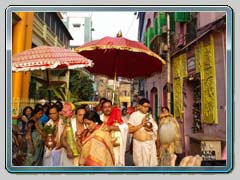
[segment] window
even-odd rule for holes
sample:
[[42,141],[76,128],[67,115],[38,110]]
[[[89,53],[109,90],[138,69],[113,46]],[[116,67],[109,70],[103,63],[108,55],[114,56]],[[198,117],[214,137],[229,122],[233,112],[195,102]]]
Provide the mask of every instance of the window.
[[42,12],[38,12],[36,13],[39,18],[44,21],[44,14],[46,13]]
[[50,29],[53,30],[51,31],[55,33],[55,26],[56,18],[53,16],[51,16],[51,24]]
[[74,26],[72,27],[76,28],[80,28],[81,26],[81,24],[76,23],[72,25]]
[[61,29],[58,22],[58,31],[57,34],[59,40],[60,38],[61,33]]
[[51,20],[50,13],[48,12],[46,13],[46,17],[45,21],[48,26],[49,28],[50,26]]
[[71,25],[73,25],[73,30],[75,31],[79,31],[81,26],[81,24],[79,23],[75,23]]
[[57,24],[57,20],[54,21],[54,27],[55,25],[54,29],[54,33],[57,34],[57,28],[58,30],[57,26],[58,28]]
[[191,42],[193,40],[197,37],[197,19],[196,17],[192,17],[191,21],[187,24],[187,37],[186,39],[187,43]]

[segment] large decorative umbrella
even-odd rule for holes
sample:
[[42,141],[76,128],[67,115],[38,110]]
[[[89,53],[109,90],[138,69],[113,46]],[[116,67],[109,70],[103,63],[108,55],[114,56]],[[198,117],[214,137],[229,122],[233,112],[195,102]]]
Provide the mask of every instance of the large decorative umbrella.
[[[70,49],[66,49],[61,47],[43,46],[39,46],[34,48],[26,50],[17,54],[12,57],[12,71],[17,71],[15,72],[24,71],[45,70],[47,70],[47,77],[48,85],[50,85],[50,83],[48,73],[48,69],[73,69],[93,66],[93,65],[92,61],[75,52],[71,51]],[[50,99],[50,94],[49,96],[49,101]]]
[[34,48],[26,50],[17,54],[12,57],[12,71],[17,71],[15,72],[22,71],[44,70],[47,69],[62,69],[66,68],[69,69],[73,69],[93,66],[92,61],[74,52],[69,49],[61,48],[62,47],[43,46],[39,46]]
[[93,60],[95,66],[91,68],[87,68],[90,73],[97,74],[102,74],[115,79],[116,82],[116,76],[119,76],[128,78],[145,77],[150,76],[154,73],[162,71],[162,65],[165,64],[165,60],[153,52],[141,43],[139,42],[130,40],[126,38],[122,37],[121,32],[115,37],[105,37],[101,39],[92,41],[81,46],[75,49],[75,51],[84,56]]
[[113,78],[117,73],[117,76],[125,77],[130,78],[151,76],[150,75],[156,72],[161,72],[162,68],[162,64],[165,64],[165,60],[153,52],[141,43],[139,42],[130,40],[120,36],[116,37],[105,37],[101,39],[92,41],[81,46],[75,49],[75,51],[84,56],[93,60],[95,66],[91,68],[87,68],[91,73],[96,74],[103,74]]

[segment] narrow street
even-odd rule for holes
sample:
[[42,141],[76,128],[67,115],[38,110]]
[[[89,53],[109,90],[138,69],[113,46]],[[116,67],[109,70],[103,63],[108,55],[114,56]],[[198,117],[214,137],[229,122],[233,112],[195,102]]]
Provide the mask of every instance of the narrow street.
[[[226,44],[229,40],[226,36],[227,27],[226,22],[228,15],[227,11],[124,11],[120,12],[80,11],[62,11],[53,12],[47,11],[21,12],[12,12],[12,110],[10,128],[12,132],[12,152],[11,161],[14,166],[140,166],[152,167],[157,166],[161,167],[170,166],[210,166],[214,167],[227,166],[229,151],[227,152],[229,135],[228,131],[229,123],[227,117],[228,88],[226,82],[226,64],[227,60]],[[188,157],[190,162],[184,162]]]

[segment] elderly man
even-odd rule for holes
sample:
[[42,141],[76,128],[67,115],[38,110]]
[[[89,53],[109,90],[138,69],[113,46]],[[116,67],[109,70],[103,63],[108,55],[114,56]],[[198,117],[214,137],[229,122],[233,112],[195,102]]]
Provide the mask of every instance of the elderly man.
[[150,103],[148,99],[142,98],[139,102],[139,108],[137,112],[132,113],[130,117],[128,122],[129,126],[129,133],[133,133],[133,160],[135,165],[138,166],[157,166],[158,164],[156,146],[155,142],[157,138],[157,131],[158,127],[156,123],[148,112],[150,105]]

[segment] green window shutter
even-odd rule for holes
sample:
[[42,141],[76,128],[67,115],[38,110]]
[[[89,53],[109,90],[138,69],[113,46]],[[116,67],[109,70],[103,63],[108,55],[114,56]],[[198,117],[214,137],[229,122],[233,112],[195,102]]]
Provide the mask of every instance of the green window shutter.
[[148,47],[148,43],[147,32],[145,32],[144,35],[144,45]]
[[186,22],[190,20],[190,12],[175,12],[175,21],[178,22]]
[[154,33],[160,35],[162,35],[162,26],[165,25],[166,25],[166,14],[163,12],[159,12],[157,16],[154,20]]
[[[156,19],[155,17],[154,24],[154,28],[155,34],[162,35],[162,26],[167,25],[167,20],[166,13],[162,12],[160,12],[157,17]],[[170,29],[171,31],[175,31],[175,13],[170,13]]]
[[148,47],[150,47],[150,42],[154,36],[154,28],[153,27],[149,27],[148,30],[148,34],[147,32],[148,36]]
[[170,13],[170,29],[171,31],[175,31],[175,13]]
[[167,21],[166,18],[166,14],[164,12],[160,12],[162,13],[159,13],[159,18],[160,26],[163,27],[161,26],[166,25]]
[[167,21],[166,18],[166,14],[164,12],[160,12],[158,16],[158,34],[161,35],[162,33],[162,28],[165,24],[166,26]]
[[190,21],[190,16],[191,16],[190,12],[185,12],[185,20],[186,22]]
[[175,21],[178,22],[183,22],[184,20],[184,12],[175,12]]
[[155,18],[154,21],[154,32],[155,34],[159,34],[158,31],[159,27],[158,26],[158,18]]

